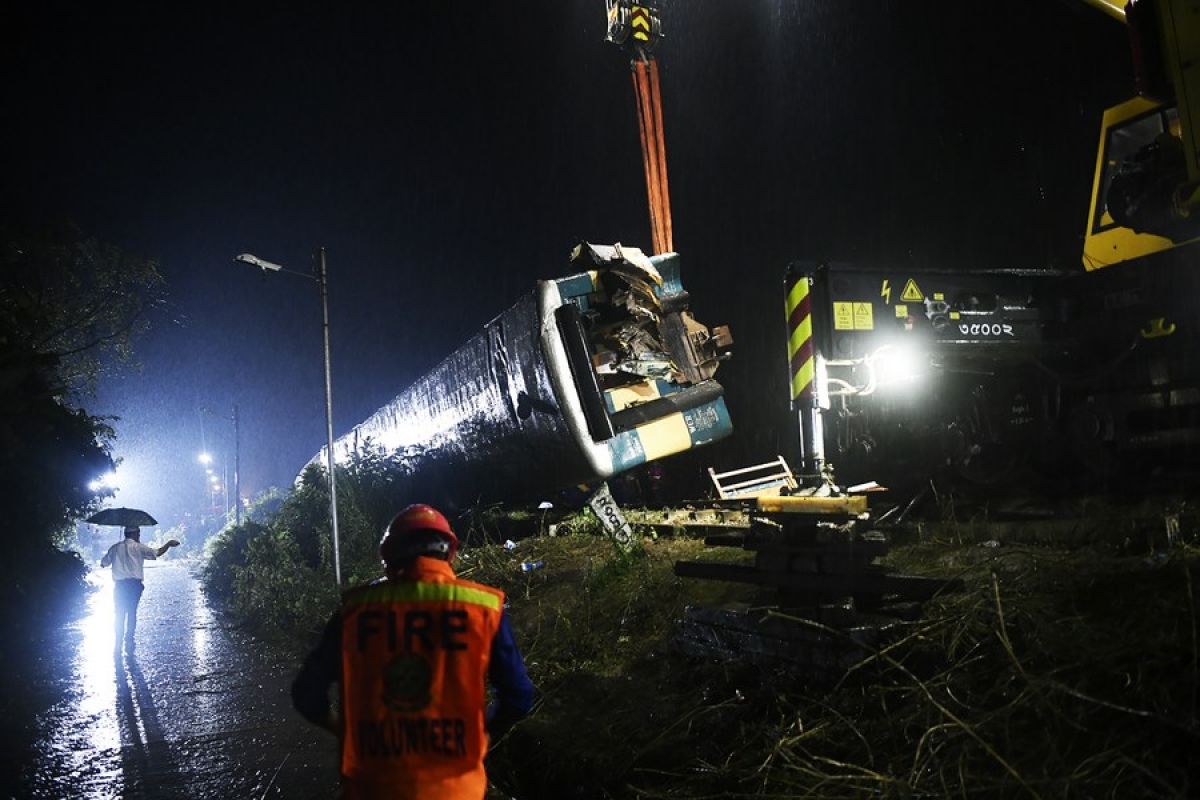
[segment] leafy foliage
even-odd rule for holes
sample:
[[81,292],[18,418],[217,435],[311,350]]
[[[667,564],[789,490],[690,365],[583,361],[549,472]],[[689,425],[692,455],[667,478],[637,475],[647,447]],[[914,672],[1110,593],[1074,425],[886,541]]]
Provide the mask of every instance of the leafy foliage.
[[11,494],[12,502],[6,509],[10,525],[25,534],[15,538],[17,549],[30,540],[55,543],[72,522],[92,510],[99,495],[88,487],[89,482],[115,467],[107,449],[114,433],[106,421],[67,406],[50,393],[49,378],[28,355],[24,358],[10,350],[3,367],[3,375],[17,384],[16,392],[6,393],[0,412],[0,481]]
[[13,562],[22,566],[0,589],[0,600],[3,604],[3,623],[0,630],[10,645],[16,639],[25,637],[36,638],[40,633],[46,620],[57,618],[72,610],[73,605],[84,593],[88,568],[78,553],[63,551],[44,541],[35,541],[22,547],[19,560]]
[[262,491],[251,500],[245,512],[246,519],[265,524],[279,511],[286,497],[286,493],[277,487],[272,486]]
[[229,598],[233,596],[236,577],[238,568],[246,564],[248,543],[251,538],[269,533],[269,528],[256,522],[249,521],[239,526],[228,527],[207,541],[205,555],[206,559],[202,574],[204,585],[207,591],[219,598]]
[[299,564],[296,542],[283,530],[266,530],[255,536],[247,537],[244,550],[245,564],[232,567],[233,591],[237,610],[249,621],[267,626],[277,631],[297,632],[312,631],[323,622],[336,598],[332,583],[321,579],[316,571]]
[[[313,464],[305,470],[297,486],[267,507],[250,514],[254,518],[238,528],[228,528],[209,542],[204,577],[206,589],[251,623],[276,630],[307,631],[324,620],[338,601],[335,583],[328,479],[321,468]],[[381,531],[403,504],[405,471],[399,461],[376,452],[362,455],[337,470],[340,553],[343,584],[349,586],[370,581],[381,574],[377,546]]]
[[91,416],[64,400],[67,393],[95,380],[109,355],[128,361],[135,337],[149,326],[146,310],[163,303],[163,280],[154,262],[129,256],[115,247],[84,238],[70,225],[37,232],[0,231],[0,404],[0,445],[4,446],[3,483],[20,502],[17,523],[24,529],[49,538],[91,508],[95,495],[86,484],[114,466],[107,452],[114,433],[107,420]]
[[14,532],[7,553],[11,577],[0,588],[6,631],[16,624],[37,621],[30,608],[33,598],[56,591],[72,596],[65,588],[79,585],[83,569],[78,557],[59,554],[73,523],[94,510],[108,490],[91,490],[89,483],[115,467],[109,450],[114,434],[108,420],[92,416],[66,399],[74,392],[93,386],[109,358],[128,361],[136,336],[148,327],[147,311],[162,302],[163,281],[154,262],[128,256],[114,246],[84,238],[72,227],[63,226],[33,233],[0,232],[0,485],[5,487],[7,523]]
[[68,389],[92,388],[110,359],[127,364],[132,358],[134,341],[150,327],[149,312],[165,304],[164,280],[155,261],[128,254],[117,247],[84,237],[73,225],[59,225],[42,231],[3,232],[0,259],[0,327],[6,337],[55,364],[56,378]]
[[331,537],[329,521],[329,494],[320,468],[311,465],[304,471],[299,484],[283,501],[274,517],[267,520],[264,524],[287,531],[297,545],[297,555],[301,564],[316,570],[326,560],[325,543]]

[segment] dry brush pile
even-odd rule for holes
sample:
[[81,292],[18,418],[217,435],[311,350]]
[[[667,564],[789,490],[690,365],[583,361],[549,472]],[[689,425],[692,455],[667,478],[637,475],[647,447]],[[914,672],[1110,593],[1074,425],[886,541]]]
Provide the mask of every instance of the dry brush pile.
[[[908,572],[964,578],[966,591],[929,602],[919,620],[896,628],[888,643],[831,684],[785,670],[683,657],[671,642],[684,606],[747,598],[744,588],[678,579],[670,572],[675,559],[714,558],[696,541],[676,538],[649,540],[631,555],[619,555],[603,538],[591,535],[526,539],[510,552],[496,546],[475,548],[464,565],[469,578],[502,585],[541,700],[535,714],[501,742],[490,764],[499,796],[536,797],[1186,797],[1200,793],[1193,755],[1199,752],[1197,606],[1200,551],[1179,540],[1169,549],[1132,553],[1095,537],[1077,537],[1071,546],[983,540],[960,526],[926,528],[921,541],[894,549],[890,558]],[[544,568],[521,573],[520,561],[543,561]]]

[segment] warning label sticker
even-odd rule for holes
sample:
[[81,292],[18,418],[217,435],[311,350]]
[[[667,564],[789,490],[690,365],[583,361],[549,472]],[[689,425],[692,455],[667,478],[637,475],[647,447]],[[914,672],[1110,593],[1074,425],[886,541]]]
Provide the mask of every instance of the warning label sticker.
[[853,303],[854,330],[873,330],[873,307],[871,303],[861,303]]
[[834,302],[834,326],[835,330],[854,330],[854,326],[853,303],[847,302]]
[[873,304],[869,302],[833,302],[834,314],[834,329],[845,331],[868,331],[874,329],[873,312]]
[[925,296],[916,283],[914,279],[910,278],[905,284],[901,296],[901,300],[905,302],[922,302]]

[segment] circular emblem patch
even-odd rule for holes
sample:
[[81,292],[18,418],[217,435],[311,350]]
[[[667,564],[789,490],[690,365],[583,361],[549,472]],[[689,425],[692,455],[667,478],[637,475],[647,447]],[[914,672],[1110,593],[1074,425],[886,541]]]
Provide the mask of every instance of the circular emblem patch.
[[405,654],[395,658],[385,666],[383,678],[384,683],[383,696],[383,703],[393,711],[409,712],[422,710],[428,707],[431,701],[432,670],[424,658],[415,654]]

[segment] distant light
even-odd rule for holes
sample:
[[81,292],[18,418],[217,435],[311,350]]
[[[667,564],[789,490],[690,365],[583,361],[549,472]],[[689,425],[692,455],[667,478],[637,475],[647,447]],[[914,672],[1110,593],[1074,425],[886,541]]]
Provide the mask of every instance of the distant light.
[[221,486],[218,484],[214,484],[213,487],[214,491],[221,491]]
[[211,483],[215,484],[218,482],[218,478],[214,475],[210,474],[209,478]]
[[206,468],[206,471],[205,469],[207,475],[212,476],[214,473],[212,469],[210,468]]
[[88,487],[89,491],[96,492],[105,489],[109,489],[115,492],[121,488],[120,482],[115,472],[109,472],[88,483]]
[[212,457],[209,453],[205,452],[201,452],[198,457],[198,461],[202,464],[207,465],[212,463]]

